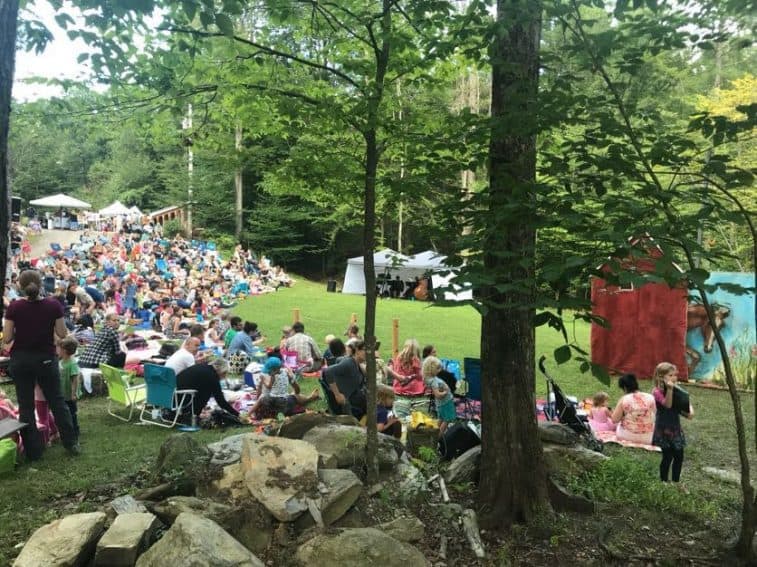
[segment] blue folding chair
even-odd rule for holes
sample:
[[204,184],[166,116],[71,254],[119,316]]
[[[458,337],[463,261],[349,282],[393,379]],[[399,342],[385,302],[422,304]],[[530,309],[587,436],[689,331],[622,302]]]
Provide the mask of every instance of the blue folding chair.
[[466,397],[472,400],[481,401],[481,361],[477,358],[469,358],[465,357],[463,362],[465,381],[468,387]]
[[[156,425],[162,427],[172,428],[176,425],[183,412],[188,409],[193,417],[193,427],[194,423],[193,403],[196,390],[177,390],[176,383],[176,376],[172,368],[151,364],[144,364],[144,375],[146,390],[146,398],[140,416],[141,423]],[[164,410],[173,414],[173,419],[166,419],[163,415]]]

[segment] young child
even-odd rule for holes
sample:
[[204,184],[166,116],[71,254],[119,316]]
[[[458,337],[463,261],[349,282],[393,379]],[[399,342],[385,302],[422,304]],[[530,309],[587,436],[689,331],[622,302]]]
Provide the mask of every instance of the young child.
[[427,385],[430,389],[435,401],[437,417],[440,422],[439,435],[443,436],[449,423],[455,422],[457,416],[452,393],[449,387],[445,381],[438,377],[438,373],[442,370],[442,365],[440,360],[433,356],[429,356],[424,361],[422,367],[422,373]]
[[389,416],[389,413],[392,409],[395,397],[393,389],[389,386],[381,384],[377,384],[377,428],[378,432],[400,439],[402,435],[402,423],[394,416]]
[[593,405],[590,412],[589,421],[592,430],[596,432],[603,431],[614,431],[617,427],[611,419],[611,412],[607,405],[610,396],[605,392],[599,391],[593,397]]
[[69,336],[61,340],[58,345],[60,372],[61,390],[63,394],[65,402],[69,409],[72,419],[73,424],[77,437],[81,434],[77,416],[77,400],[81,394],[81,386],[80,373],[75,356],[78,346],[78,341],[73,337]]
[[[672,479],[673,483],[679,483],[686,442],[680,422],[679,412],[673,408],[673,393],[676,386],[678,374],[676,365],[666,362],[662,362],[656,366],[653,379],[655,386],[653,392],[657,408],[653,440],[653,445],[659,446],[662,450],[662,459],[660,465],[660,480],[668,483],[672,463]],[[693,408],[689,405],[688,412],[683,414],[686,418],[691,419],[693,415]],[[679,485],[685,493],[685,488]]]

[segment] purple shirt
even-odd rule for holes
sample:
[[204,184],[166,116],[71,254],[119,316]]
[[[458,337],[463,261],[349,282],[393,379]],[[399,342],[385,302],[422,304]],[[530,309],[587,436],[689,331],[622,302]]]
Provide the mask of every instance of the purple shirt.
[[36,301],[18,300],[11,303],[6,310],[5,318],[14,322],[14,339],[11,354],[15,351],[31,351],[42,352],[55,355],[54,331],[55,321],[64,316],[63,307],[59,301],[54,298],[46,298]]

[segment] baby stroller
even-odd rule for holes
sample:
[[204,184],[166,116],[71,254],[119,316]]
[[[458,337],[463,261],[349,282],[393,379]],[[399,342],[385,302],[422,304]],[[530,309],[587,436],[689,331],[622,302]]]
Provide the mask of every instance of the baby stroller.
[[570,400],[547,372],[544,363],[547,357],[542,355],[538,362],[539,369],[546,378],[548,401],[544,408],[544,413],[548,421],[557,421],[575,431],[584,441],[588,448],[599,452],[603,452],[603,442],[595,437],[588,421],[588,416],[578,414],[577,401]]

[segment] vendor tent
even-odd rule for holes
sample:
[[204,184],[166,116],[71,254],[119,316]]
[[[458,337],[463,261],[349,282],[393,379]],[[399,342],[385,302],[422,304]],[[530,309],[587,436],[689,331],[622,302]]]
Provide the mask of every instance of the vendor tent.
[[108,206],[98,211],[99,215],[102,217],[129,216],[131,214],[131,210],[119,201],[115,201],[115,202]]
[[[404,280],[423,275],[423,270],[408,268],[403,267],[409,261],[409,257],[389,249],[385,249],[374,254],[374,265],[377,276],[382,274],[393,278],[398,275]],[[348,260],[342,292],[352,294],[365,294],[365,279],[363,270],[364,260],[362,255]]]
[[67,195],[60,193],[58,194],[30,201],[30,205],[41,207],[56,208],[89,209],[92,206],[88,203]]
[[134,206],[133,205],[130,209],[129,207],[129,215],[135,218],[139,218],[144,215],[143,214],[138,207]]

